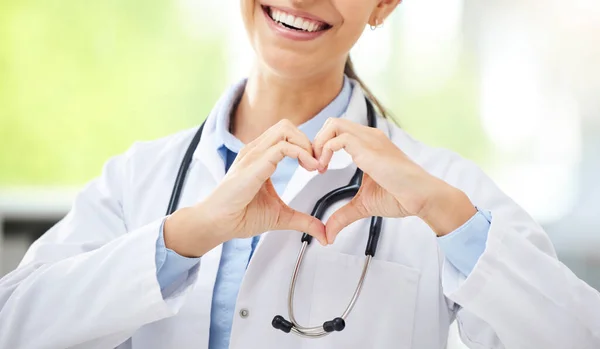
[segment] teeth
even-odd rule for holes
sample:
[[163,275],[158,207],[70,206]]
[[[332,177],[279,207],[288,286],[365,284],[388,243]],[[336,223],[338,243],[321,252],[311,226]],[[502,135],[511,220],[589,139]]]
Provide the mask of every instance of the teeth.
[[302,28],[304,21],[302,18],[296,17],[294,23],[294,25],[293,26],[297,28],[302,29]]
[[270,8],[269,14],[272,19],[276,22],[285,24],[299,30],[305,30],[303,31],[313,32],[321,29],[321,23],[317,22],[300,17],[297,17],[290,14],[276,9]]
[[293,15],[289,14],[287,14],[286,18],[285,23],[291,26],[294,26],[294,22],[295,18]]

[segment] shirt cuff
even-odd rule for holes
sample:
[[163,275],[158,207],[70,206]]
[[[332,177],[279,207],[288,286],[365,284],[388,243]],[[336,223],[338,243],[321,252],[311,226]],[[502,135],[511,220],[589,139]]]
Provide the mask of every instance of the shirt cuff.
[[183,276],[200,262],[200,257],[196,258],[190,258],[182,256],[170,249],[166,248],[164,238],[164,220],[162,221],[158,238],[156,242],[156,272],[159,285],[162,291],[163,290],[174,283],[175,281]]
[[447,260],[463,274],[467,276],[471,273],[477,262],[485,250],[488,234],[491,224],[492,214],[488,211],[477,209],[477,213],[468,221],[456,230],[442,237],[438,238],[438,242]]

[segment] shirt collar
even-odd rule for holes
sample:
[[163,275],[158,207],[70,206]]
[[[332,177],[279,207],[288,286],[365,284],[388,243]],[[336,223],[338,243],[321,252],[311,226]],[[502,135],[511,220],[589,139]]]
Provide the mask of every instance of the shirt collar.
[[233,152],[238,153],[244,145],[243,143],[229,132],[230,126],[230,118],[234,109],[238,104],[244,91],[246,85],[247,79],[243,79],[229,89],[223,99],[223,106],[217,110],[215,125],[215,143],[216,149],[220,152],[226,148]]
[[[218,109],[215,119],[215,131],[214,136],[215,146],[223,158],[227,150],[238,154],[244,144],[232,134],[229,132],[230,126],[230,118],[234,108],[239,103],[245,88],[247,80],[245,79],[231,87],[224,97],[223,102],[223,107]],[[342,89],[333,101],[324,108],[315,116],[298,127],[312,141],[325,122],[330,117],[340,117],[346,112],[352,95],[353,86],[345,75]]]

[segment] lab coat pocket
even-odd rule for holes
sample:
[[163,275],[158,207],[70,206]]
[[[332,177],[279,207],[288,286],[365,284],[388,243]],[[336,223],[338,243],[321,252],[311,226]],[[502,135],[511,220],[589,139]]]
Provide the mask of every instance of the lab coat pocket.
[[[323,338],[308,341],[306,348],[336,349],[369,348],[385,349],[390,348],[398,349],[411,348],[412,335],[418,285],[420,273],[417,269],[396,263],[373,259],[371,263],[362,291],[352,311],[346,320],[346,328],[342,331],[333,333]],[[363,266],[365,257],[340,253],[336,251],[320,250],[318,254],[318,262],[315,275],[310,313],[310,322],[313,327],[341,315],[348,304],[358,283]]]

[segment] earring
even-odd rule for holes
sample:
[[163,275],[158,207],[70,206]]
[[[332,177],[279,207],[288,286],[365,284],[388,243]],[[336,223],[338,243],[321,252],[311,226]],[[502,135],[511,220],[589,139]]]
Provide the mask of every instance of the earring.
[[370,25],[370,29],[374,31],[375,30],[378,28],[384,27],[383,26],[383,21],[380,22],[379,18],[376,18],[375,21],[375,25]]

